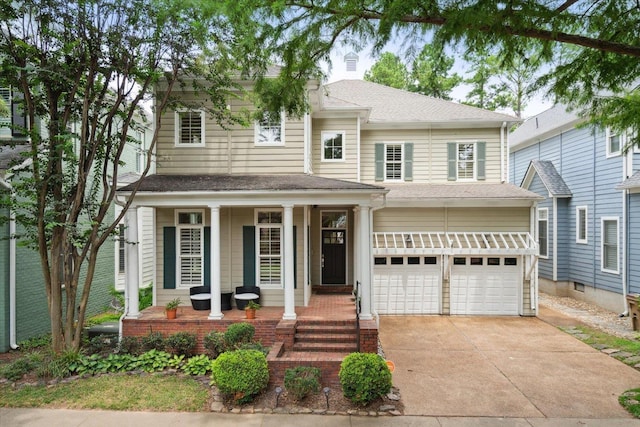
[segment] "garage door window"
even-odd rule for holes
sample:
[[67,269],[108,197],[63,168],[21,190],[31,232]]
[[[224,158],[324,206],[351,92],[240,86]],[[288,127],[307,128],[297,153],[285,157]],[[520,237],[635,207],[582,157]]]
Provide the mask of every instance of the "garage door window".
[[377,265],[385,265],[387,264],[387,260],[386,257],[376,257],[374,260],[374,264]]
[[483,265],[483,258],[476,257],[472,257],[470,260],[470,265]]
[[516,266],[517,264],[517,258],[505,258],[504,263],[504,265],[509,266]]
[[437,257],[424,257],[424,264],[427,265],[436,265],[437,263]]
[[454,257],[454,265],[466,265],[466,258],[460,257]]
[[498,266],[500,265],[500,258],[488,258],[487,261],[487,265]]
[[410,265],[419,265],[420,263],[420,258],[418,257],[408,257],[407,262]]
[[392,257],[391,260],[391,264],[394,265],[401,265],[404,263],[404,259],[401,257]]

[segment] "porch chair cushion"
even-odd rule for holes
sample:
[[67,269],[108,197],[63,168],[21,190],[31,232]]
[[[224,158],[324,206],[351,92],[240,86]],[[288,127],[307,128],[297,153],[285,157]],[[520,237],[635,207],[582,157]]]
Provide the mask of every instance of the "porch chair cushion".
[[260,288],[257,286],[239,286],[241,287],[236,287],[235,296],[236,305],[239,310],[244,310],[249,300],[259,304],[260,302]]
[[193,310],[211,310],[211,292],[210,287],[206,286],[198,286],[190,288],[190,297]]

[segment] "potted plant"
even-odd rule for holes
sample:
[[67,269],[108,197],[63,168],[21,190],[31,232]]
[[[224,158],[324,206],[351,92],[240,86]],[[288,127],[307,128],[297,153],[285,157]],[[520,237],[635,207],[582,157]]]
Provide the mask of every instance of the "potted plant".
[[168,319],[175,319],[177,316],[177,309],[181,302],[180,298],[175,298],[167,303],[165,307],[167,318]]
[[245,308],[245,312],[247,320],[248,319],[255,319],[256,314],[256,310],[258,310],[262,307],[260,305],[252,300],[249,300]]

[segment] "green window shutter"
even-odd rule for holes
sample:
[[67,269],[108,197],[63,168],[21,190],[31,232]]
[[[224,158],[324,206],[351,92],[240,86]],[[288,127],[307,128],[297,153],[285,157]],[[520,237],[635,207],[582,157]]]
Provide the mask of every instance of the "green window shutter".
[[457,143],[450,142],[447,143],[448,163],[448,180],[453,181],[457,180]]
[[256,261],[255,238],[255,226],[243,226],[243,286],[256,286]]
[[293,254],[294,262],[294,289],[298,288],[297,287],[297,235],[297,231],[296,226],[293,226],[293,238],[294,256]]
[[176,227],[163,227],[163,285],[164,289],[176,289]]
[[478,180],[485,180],[486,178],[485,168],[486,160],[486,142],[478,142],[476,147],[477,161],[477,171],[476,176]]
[[413,152],[414,144],[410,142],[404,143],[404,181],[413,181]]
[[384,143],[375,143],[375,181],[384,181]]
[[204,269],[203,273],[204,275],[203,282],[204,286],[210,286],[210,278],[211,274],[210,267],[210,259],[211,237],[211,227],[204,227],[204,256],[203,261]]

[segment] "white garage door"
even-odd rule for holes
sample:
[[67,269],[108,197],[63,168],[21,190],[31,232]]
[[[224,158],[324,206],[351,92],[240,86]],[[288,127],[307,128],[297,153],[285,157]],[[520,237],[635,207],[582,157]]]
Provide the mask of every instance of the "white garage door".
[[374,298],[376,311],[380,314],[436,314],[440,313],[441,268],[440,257],[426,256],[392,256],[384,257],[375,257],[374,276]]
[[451,269],[450,290],[451,314],[478,315],[519,315],[520,290],[522,286],[520,259],[513,257],[454,257]]

